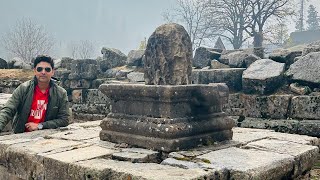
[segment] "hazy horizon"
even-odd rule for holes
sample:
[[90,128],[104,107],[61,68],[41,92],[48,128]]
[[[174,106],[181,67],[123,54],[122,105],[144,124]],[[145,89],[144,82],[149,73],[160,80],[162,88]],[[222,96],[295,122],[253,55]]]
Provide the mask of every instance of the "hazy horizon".
[[[108,0],[41,0],[30,0],[26,1],[12,0],[0,0],[0,38],[16,24],[17,21],[23,18],[28,18],[32,20],[36,23],[43,26],[49,34],[53,36],[56,43],[55,48],[51,55],[59,57],[66,56],[71,56],[68,47],[69,44],[83,40],[88,40],[94,43],[95,47],[95,53],[93,57],[101,56],[100,51],[102,47],[116,48],[126,54],[131,50],[138,49],[140,42],[146,38],[148,39],[152,32],[159,26],[165,23],[161,13],[173,8],[176,2],[175,0]],[[320,13],[320,3],[316,4],[319,0],[309,0],[308,4],[312,3],[317,6],[318,13]],[[0,47],[0,56],[6,59],[4,51]]]
[[53,36],[56,42],[55,55],[62,56],[68,56],[67,48],[68,44],[74,42],[82,40],[87,40],[91,41],[96,45],[94,58],[100,55],[100,51],[102,47],[116,48],[126,54],[131,50],[138,49],[141,41],[149,37],[156,28],[165,22],[161,14],[168,9],[172,8],[173,0],[141,0],[137,1],[123,0],[91,0],[57,0],[53,1],[47,0],[30,0],[26,1],[10,0],[0,0],[1,21],[0,26],[0,37],[17,23],[17,21],[23,18],[28,18],[40,25],[44,26],[47,32]]

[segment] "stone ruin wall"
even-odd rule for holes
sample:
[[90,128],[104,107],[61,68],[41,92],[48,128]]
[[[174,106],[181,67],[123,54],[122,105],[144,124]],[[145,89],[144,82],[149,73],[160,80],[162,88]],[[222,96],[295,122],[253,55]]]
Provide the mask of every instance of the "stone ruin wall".
[[[219,61],[208,58],[208,49],[201,49],[201,56],[196,52],[193,64],[194,67],[198,66],[198,69],[193,69],[192,74],[192,84],[226,83],[228,85],[230,92],[228,105],[224,109],[228,114],[234,118],[237,126],[254,128],[273,129],[277,131],[310,135],[320,137],[320,96],[318,92],[314,92],[310,94],[299,94],[291,92],[285,80],[281,80],[287,90],[286,92],[280,92],[266,93],[261,91],[261,86],[268,86],[268,83],[257,85],[256,92],[245,93],[246,88],[243,84],[243,74],[250,64],[260,58],[253,55],[246,55],[247,52],[231,52],[228,59],[220,54],[209,49],[210,56]],[[140,78],[142,73],[125,70],[114,72],[114,67],[119,65],[112,65],[100,60],[74,60],[67,58],[63,58],[59,68],[56,72],[56,77],[60,79],[60,84],[67,90],[72,107],[74,119],[81,121],[86,121],[102,119],[110,112],[110,100],[98,90],[99,85],[103,83],[112,83],[111,77],[127,81],[129,77],[130,72],[139,74]],[[295,61],[293,59],[301,55],[301,52],[285,52],[279,55],[270,55],[269,57],[285,63],[285,70]],[[0,83],[0,93],[11,93],[22,82],[17,80],[7,80]],[[207,67],[209,61],[211,61],[210,67]],[[139,57],[144,53],[139,52]],[[111,58],[116,58],[113,53]],[[205,60],[204,63],[199,61],[201,60]],[[122,61],[125,58],[121,56]]]

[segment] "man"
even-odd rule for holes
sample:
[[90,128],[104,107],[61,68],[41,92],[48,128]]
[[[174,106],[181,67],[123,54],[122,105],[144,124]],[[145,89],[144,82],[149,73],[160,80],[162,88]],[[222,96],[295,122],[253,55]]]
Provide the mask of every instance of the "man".
[[37,56],[34,62],[34,68],[33,70],[35,75],[33,79],[22,84],[15,89],[11,97],[0,112],[0,133],[8,122],[13,118],[12,127],[14,133],[20,133],[34,131],[44,129],[50,129],[67,126],[70,114],[69,113],[67,93],[66,90],[56,84],[51,78],[54,74],[54,63],[52,58],[48,56]]

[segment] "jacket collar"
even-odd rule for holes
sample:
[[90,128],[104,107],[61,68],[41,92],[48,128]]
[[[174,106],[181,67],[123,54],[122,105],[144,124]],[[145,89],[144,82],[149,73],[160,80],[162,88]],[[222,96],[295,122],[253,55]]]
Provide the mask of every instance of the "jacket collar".
[[[51,78],[51,79],[49,83],[49,87],[51,87],[55,84],[55,80]],[[38,84],[38,81],[35,75],[33,79],[34,80],[32,80],[35,86]]]

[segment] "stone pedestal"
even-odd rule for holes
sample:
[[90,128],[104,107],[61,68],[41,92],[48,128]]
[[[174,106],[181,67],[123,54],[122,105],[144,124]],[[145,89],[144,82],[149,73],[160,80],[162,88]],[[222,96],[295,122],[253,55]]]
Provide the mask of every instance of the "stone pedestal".
[[235,123],[222,112],[222,106],[227,102],[228,94],[228,87],[224,84],[200,85],[157,85],[103,84],[98,89],[112,100],[111,113],[102,121],[101,125],[100,139],[118,143],[126,143],[135,146],[164,151],[168,152],[195,147],[202,145],[212,144],[217,141],[232,140],[232,128]]

